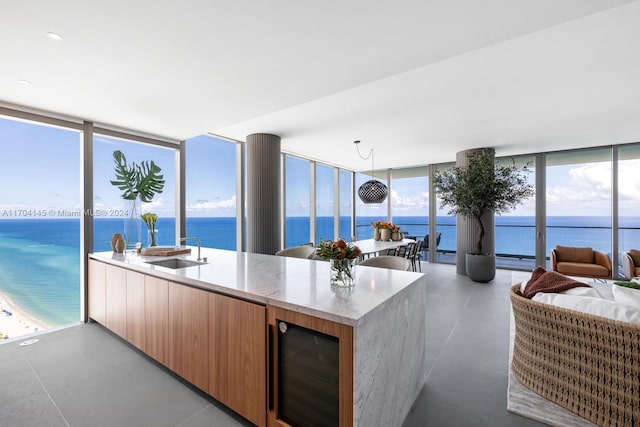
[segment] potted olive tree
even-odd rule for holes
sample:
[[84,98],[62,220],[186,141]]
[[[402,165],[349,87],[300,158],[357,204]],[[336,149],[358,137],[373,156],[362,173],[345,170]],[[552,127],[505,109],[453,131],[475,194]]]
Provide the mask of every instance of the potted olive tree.
[[526,176],[530,171],[529,166],[519,167],[514,163],[507,165],[502,165],[495,163],[492,155],[484,150],[481,154],[471,157],[466,168],[456,167],[449,171],[437,172],[434,179],[434,187],[440,198],[442,207],[451,206],[449,214],[460,215],[470,220],[474,220],[478,226],[474,252],[466,254],[466,273],[473,281],[487,282],[495,278],[495,254],[487,254],[483,249],[483,239],[486,230],[482,218],[485,212],[492,212],[497,215],[507,212],[534,195],[533,186],[527,182]]

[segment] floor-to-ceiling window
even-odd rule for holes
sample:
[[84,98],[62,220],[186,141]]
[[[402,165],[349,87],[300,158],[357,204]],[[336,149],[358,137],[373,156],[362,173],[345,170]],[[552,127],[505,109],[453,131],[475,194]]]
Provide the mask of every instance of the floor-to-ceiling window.
[[392,220],[394,224],[398,225],[404,234],[415,238],[422,239],[428,234],[428,220],[429,215],[428,192],[429,186],[428,167],[417,167],[393,171],[392,176],[391,207]]
[[316,186],[315,190],[316,194],[316,232],[315,243],[317,244],[322,240],[334,240],[334,168],[322,164],[316,163]]
[[640,144],[635,144],[619,147],[618,152],[618,223],[619,229],[618,236],[619,260],[622,252],[632,249],[640,249],[640,175],[637,173],[640,169]]
[[348,240],[352,239],[354,235],[352,228],[352,203],[353,198],[352,191],[352,181],[353,173],[342,169],[339,172],[339,199],[340,203],[339,210],[339,230],[338,235]]
[[287,155],[285,158],[285,198],[286,202],[285,211],[285,226],[286,238],[285,247],[289,247],[299,245],[310,241],[310,174],[310,162],[293,156]]
[[14,337],[48,328],[80,321],[80,220],[83,214],[80,208],[80,158],[81,136],[80,131],[0,117],[0,146],[3,153],[0,170],[0,245],[0,339]]
[[186,235],[200,238],[203,246],[215,248],[236,250],[236,143],[206,135],[202,135],[187,140],[185,144],[186,160],[185,172],[186,188],[185,206],[186,218]]
[[557,245],[581,247],[589,247],[610,254],[612,250],[611,243],[611,204],[612,200],[611,171],[611,148],[601,148],[553,153],[546,155],[546,252],[548,257],[551,249]]
[[[445,263],[455,263],[456,259],[455,255],[456,251],[456,215],[449,215],[450,207],[442,207],[442,203],[440,198],[436,192],[436,227],[437,239],[440,240],[437,249],[437,261]],[[445,171],[450,170],[455,167],[455,163],[445,163],[436,165],[436,171]]]
[[[386,200],[382,203],[374,204],[364,204],[356,194],[356,236],[359,240],[372,238],[373,234],[373,230],[371,226],[371,221],[388,220],[387,206],[388,200]],[[362,184],[371,179],[372,179],[370,175],[359,173],[355,173],[355,181],[356,193]],[[389,184],[384,180],[376,176],[375,179],[387,185]]]
[[[176,245],[175,206],[175,149],[140,143],[97,134],[94,137],[94,210],[105,214],[94,217],[94,251],[110,250],[110,241],[114,233],[122,233],[130,250],[139,242],[143,246],[150,246],[151,240],[147,227],[141,218],[141,214],[150,213],[157,215],[156,229],[157,233],[156,244],[161,245]],[[125,157],[127,167],[149,165],[152,160],[161,170],[159,174],[165,182],[161,192],[156,192],[150,202],[143,202],[124,199],[125,191],[111,183],[117,180],[117,167],[114,157],[115,151],[120,151]]]
[[[536,252],[536,212],[535,196],[521,203],[514,209],[501,215],[497,215],[495,219],[495,243],[496,263],[497,267],[509,268],[534,269],[536,264],[535,256]],[[496,158],[496,164],[515,165],[521,167],[527,167],[528,173],[522,172],[529,183],[535,188],[535,156],[521,156],[520,157]]]

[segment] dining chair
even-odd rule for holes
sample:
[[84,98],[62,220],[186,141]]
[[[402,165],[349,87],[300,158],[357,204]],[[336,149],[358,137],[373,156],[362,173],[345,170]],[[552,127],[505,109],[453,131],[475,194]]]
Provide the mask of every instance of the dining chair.
[[[429,251],[429,234],[427,234],[422,242],[422,249],[424,250],[425,254]],[[442,237],[442,233],[437,231],[436,236],[436,248],[435,246],[436,253]]]
[[376,267],[399,270],[406,271],[411,271],[411,263],[408,259],[400,257],[394,256],[383,255],[375,257],[369,258],[362,261],[357,266],[363,266]]
[[413,243],[411,248],[407,256],[407,257],[411,263],[413,271],[417,271],[418,267],[421,273],[421,266],[420,262],[422,245],[423,240],[420,240],[415,243]]
[[290,257],[307,259],[312,258],[316,251],[315,247],[304,245],[302,246],[298,246],[287,248],[280,250],[275,253],[276,256],[283,256]]
[[396,247],[394,255],[400,257],[407,257],[408,253],[408,250],[411,244],[406,244],[408,245],[404,245]]

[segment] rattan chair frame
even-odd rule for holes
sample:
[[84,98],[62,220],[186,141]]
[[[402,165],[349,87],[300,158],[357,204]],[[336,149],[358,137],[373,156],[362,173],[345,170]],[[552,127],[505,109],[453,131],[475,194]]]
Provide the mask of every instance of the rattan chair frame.
[[568,410],[600,426],[640,426],[640,325],[632,324],[550,305],[524,298],[520,293],[520,283],[511,287],[510,294],[515,323],[514,347],[511,368],[514,375],[525,387]]

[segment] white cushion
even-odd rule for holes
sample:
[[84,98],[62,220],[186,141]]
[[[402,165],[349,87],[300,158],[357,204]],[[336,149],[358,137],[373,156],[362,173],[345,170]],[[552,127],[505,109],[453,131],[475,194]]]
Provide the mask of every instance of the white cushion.
[[[602,296],[592,287],[581,286],[566,290],[560,293],[563,294],[581,296],[598,297]],[[526,281],[521,282],[520,287],[520,293],[523,294],[525,289],[526,285],[530,279]]]
[[636,324],[640,324],[640,310],[633,306],[600,298],[596,298],[587,296],[578,296],[555,293],[537,293],[532,300],[560,307],[590,314],[610,319]]
[[640,309],[640,290],[621,286],[612,284],[612,291],[613,297],[616,302],[633,306]]
[[582,286],[573,288],[560,292],[561,294],[578,296],[584,296],[597,298],[601,297],[596,290],[592,287],[586,287]]

